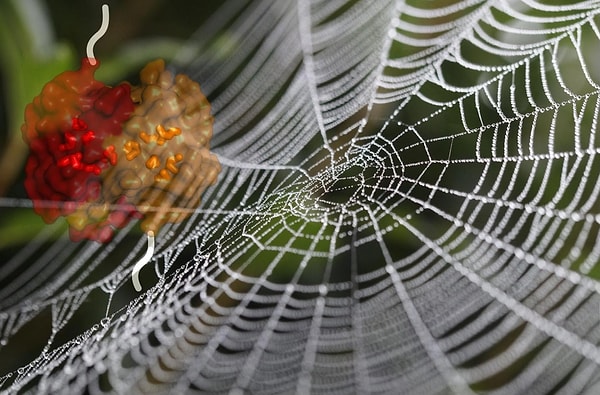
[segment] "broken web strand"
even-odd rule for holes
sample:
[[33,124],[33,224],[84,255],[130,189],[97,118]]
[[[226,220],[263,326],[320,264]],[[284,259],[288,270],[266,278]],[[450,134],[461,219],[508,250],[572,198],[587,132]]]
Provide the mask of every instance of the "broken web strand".
[[98,40],[103,37],[106,33],[108,29],[109,23],[109,8],[108,4],[102,4],[102,20],[101,25],[99,29],[96,33],[91,36],[87,44],[86,50],[86,54],[88,58],[91,65],[94,66],[97,62],[94,53],[94,47]]
[[149,263],[154,253],[155,243],[154,231],[148,231],[147,234],[147,242],[148,240],[147,250],[145,254],[134,266],[132,273],[132,281],[135,289],[138,293],[143,289],[139,280],[139,273],[144,266]]

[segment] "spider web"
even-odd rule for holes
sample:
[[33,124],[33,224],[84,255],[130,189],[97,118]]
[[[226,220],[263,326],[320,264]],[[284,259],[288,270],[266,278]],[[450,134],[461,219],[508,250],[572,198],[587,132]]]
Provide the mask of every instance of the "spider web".
[[[8,392],[55,393],[400,393],[595,393],[600,386],[600,265],[600,141],[597,135],[600,106],[600,1],[397,1],[299,0],[228,2],[198,31],[173,65],[200,82],[211,101],[216,124],[212,146],[224,168],[216,185],[205,193],[202,204],[186,222],[165,227],[157,237],[157,251],[151,265],[142,270],[143,293],[135,294],[129,279],[134,262],[144,253],[145,240],[131,225],[107,245],[68,242],[58,226],[48,226],[30,243],[7,258],[0,270],[0,389]],[[220,39],[231,45],[221,58],[200,56]],[[13,209],[26,203],[4,198]],[[17,355],[34,355],[24,362]]]

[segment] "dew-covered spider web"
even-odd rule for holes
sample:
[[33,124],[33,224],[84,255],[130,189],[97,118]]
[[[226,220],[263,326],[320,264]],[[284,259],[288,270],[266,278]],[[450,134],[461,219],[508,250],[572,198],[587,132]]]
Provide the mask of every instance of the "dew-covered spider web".
[[[61,227],[49,225],[27,244],[4,258],[0,270],[0,389],[7,392],[54,393],[366,394],[371,393],[458,394],[479,393],[575,394],[600,392],[600,125],[600,1],[471,0],[459,1],[326,0],[234,1],[226,2],[189,41],[169,66],[198,80],[211,102],[216,128],[211,146],[223,168],[217,183],[204,194],[202,203],[184,223],[165,226],[157,236],[154,260],[141,272],[142,293],[133,292],[130,277],[133,265],[146,249],[145,238],[132,224],[107,244],[70,242]],[[220,58],[203,56],[201,51],[224,39],[228,46]],[[3,204],[14,209],[29,209],[26,201],[4,198]]]

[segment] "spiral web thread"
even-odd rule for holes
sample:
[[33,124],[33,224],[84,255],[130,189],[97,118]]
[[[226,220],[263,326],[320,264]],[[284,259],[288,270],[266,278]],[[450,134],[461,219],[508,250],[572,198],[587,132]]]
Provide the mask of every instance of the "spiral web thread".
[[[67,242],[57,226],[48,226],[29,245],[6,258],[0,270],[0,360],[13,361],[20,343],[35,331],[43,337],[33,359],[17,366],[3,362],[0,390],[39,393],[311,393],[571,393],[596,393],[600,379],[600,266],[600,139],[597,135],[600,106],[600,1],[377,1],[228,1],[193,38],[174,64],[199,81],[211,100],[216,124],[212,145],[223,166],[217,185],[206,192],[203,203],[185,223],[167,226],[159,233],[153,262],[141,272],[146,289],[136,295],[129,280],[133,265],[145,249],[145,239],[131,227],[106,245]],[[231,44],[220,56],[189,55],[218,41]]]

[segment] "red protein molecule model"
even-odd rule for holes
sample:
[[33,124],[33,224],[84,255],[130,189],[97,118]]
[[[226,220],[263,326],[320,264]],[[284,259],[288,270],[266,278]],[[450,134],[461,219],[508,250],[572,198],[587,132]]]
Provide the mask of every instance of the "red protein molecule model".
[[[86,238],[102,242],[110,240],[114,229],[124,227],[132,217],[140,217],[133,205],[129,205],[122,199],[116,202],[118,209],[109,209],[106,202],[101,201],[102,173],[116,164],[117,156],[114,146],[104,146],[105,137],[121,135],[123,125],[135,108],[130,96],[130,86],[124,83],[112,88],[94,79],[94,73],[100,64],[96,61],[92,64],[88,58],[83,58],[80,70],[63,72],[45,85],[40,94],[25,108],[25,122],[21,129],[23,137],[30,147],[30,153],[26,167],[25,189],[33,202],[34,210],[48,223],[52,223],[60,216],[66,216],[70,225],[70,235],[73,240]],[[82,221],[82,208],[97,215],[89,215]]]

